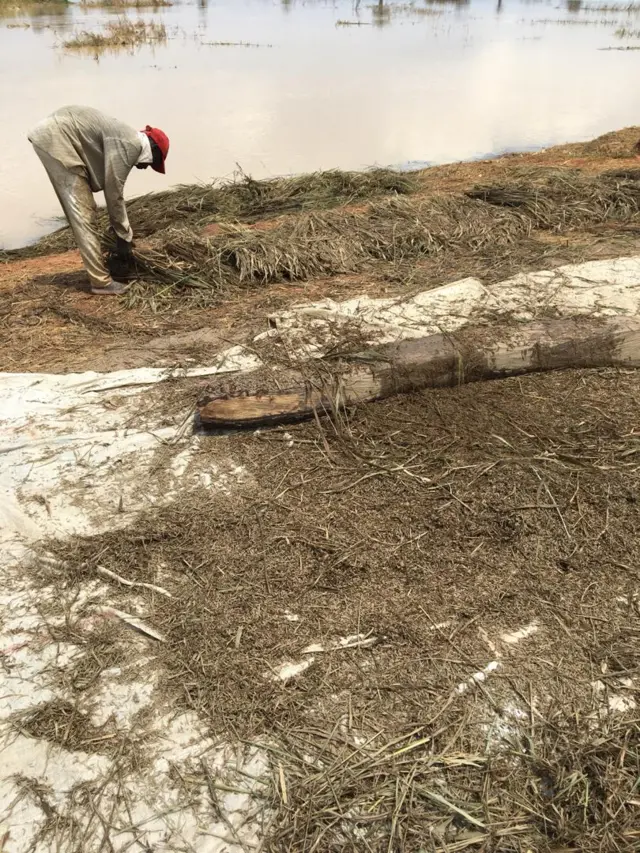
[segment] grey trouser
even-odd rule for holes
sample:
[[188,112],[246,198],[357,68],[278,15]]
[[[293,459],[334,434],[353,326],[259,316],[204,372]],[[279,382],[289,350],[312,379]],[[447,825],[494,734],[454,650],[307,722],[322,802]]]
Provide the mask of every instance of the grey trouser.
[[110,284],[111,278],[106,269],[103,259],[99,236],[95,226],[96,203],[87,178],[69,169],[42,149],[34,145],[34,149],[46,170],[72,231],[92,286],[104,287]]

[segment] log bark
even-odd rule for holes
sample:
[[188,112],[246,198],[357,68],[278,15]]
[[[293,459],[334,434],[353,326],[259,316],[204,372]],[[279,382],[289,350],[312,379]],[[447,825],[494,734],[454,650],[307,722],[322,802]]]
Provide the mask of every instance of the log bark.
[[198,404],[199,421],[206,427],[252,427],[293,421],[405,392],[556,369],[617,366],[640,367],[640,318],[614,317],[602,319],[545,319],[523,324],[468,328],[455,334],[441,334],[384,345],[337,362],[325,360],[309,362],[302,370],[273,373],[267,388],[255,389],[251,373],[243,378],[244,387],[238,387],[238,379],[231,394],[212,386]]

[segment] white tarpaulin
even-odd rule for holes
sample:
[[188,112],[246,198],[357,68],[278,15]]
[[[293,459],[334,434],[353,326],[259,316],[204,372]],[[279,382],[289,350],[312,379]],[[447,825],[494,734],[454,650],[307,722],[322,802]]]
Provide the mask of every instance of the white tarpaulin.
[[348,328],[358,329],[369,344],[380,344],[441,333],[453,333],[467,326],[490,324],[498,319],[511,321],[515,324],[544,318],[632,316],[640,314],[640,257],[630,257],[561,267],[554,270],[520,274],[497,284],[486,286],[478,279],[469,278],[419,293],[409,298],[371,299],[363,296],[338,303],[330,299],[293,306],[290,310],[270,317],[271,323],[291,354],[318,356]]

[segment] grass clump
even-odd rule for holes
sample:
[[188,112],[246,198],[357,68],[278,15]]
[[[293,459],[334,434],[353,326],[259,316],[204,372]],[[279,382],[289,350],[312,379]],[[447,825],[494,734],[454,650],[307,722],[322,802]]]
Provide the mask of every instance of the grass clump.
[[482,200],[492,205],[517,211],[527,216],[534,227],[555,232],[589,226],[609,221],[627,221],[635,219],[640,211],[640,184],[633,178],[619,177],[614,174],[595,177],[583,177],[579,172],[564,173],[551,170],[546,173],[542,171],[539,179],[514,181],[506,185],[477,186],[465,194],[470,198]]
[[125,9],[156,9],[174,6],[171,0],[81,0],[80,5],[83,8]]
[[164,8],[173,6],[172,0],[81,0],[80,6],[83,8],[99,8],[125,10],[128,9],[153,9]]
[[620,13],[635,14],[640,13],[640,3],[621,4],[613,3],[596,6],[584,7],[583,12],[602,13]]
[[89,715],[80,711],[75,704],[66,700],[56,699],[44,703],[15,718],[13,722],[14,728],[22,734],[37,739],[42,739],[69,749],[91,753],[111,754],[119,744],[115,730],[109,725],[97,727],[91,721]]
[[274,45],[246,42],[240,41],[236,42],[224,41],[216,41],[214,42],[201,42],[201,44],[205,46],[222,47],[233,47],[256,48],[267,47],[271,49]]
[[[427,17],[443,15],[442,9],[435,9],[428,6],[419,6],[414,2],[405,3],[404,1],[399,3],[391,3],[385,5],[384,12],[391,16],[395,15],[418,16]],[[368,8],[376,15],[380,15],[380,6],[379,5],[370,5]]]
[[167,33],[165,25],[161,23],[145,21],[141,19],[135,21],[125,18],[112,22],[107,23],[103,32],[82,31],[76,34],[71,38],[63,42],[63,48],[73,50],[89,49],[97,51],[127,47],[136,47],[141,45],[166,41]]
[[23,0],[23,2],[20,0],[0,0],[0,9],[7,7],[20,8],[24,7],[45,6],[70,6],[70,0]]

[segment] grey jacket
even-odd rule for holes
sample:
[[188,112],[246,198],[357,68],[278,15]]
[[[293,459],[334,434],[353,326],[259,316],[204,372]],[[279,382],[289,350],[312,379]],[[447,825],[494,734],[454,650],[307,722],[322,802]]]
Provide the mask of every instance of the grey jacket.
[[43,150],[69,170],[87,178],[93,192],[104,191],[107,209],[111,223],[117,235],[129,242],[133,237],[123,197],[124,184],[132,168],[137,164],[142,152],[142,144],[136,131],[117,119],[111,118],[92,108],[80,106],[67,106],[58,110],[37,125],[28,136],[30,142],[36,147]]

